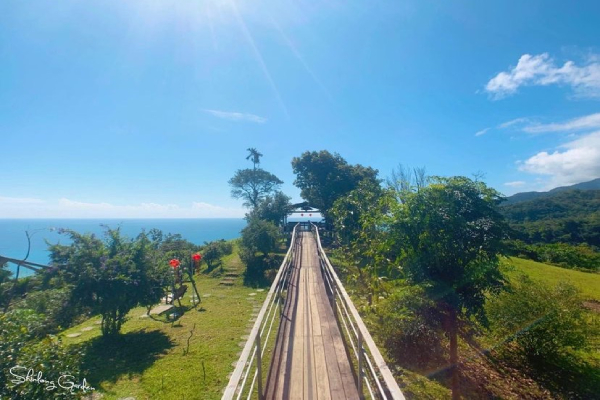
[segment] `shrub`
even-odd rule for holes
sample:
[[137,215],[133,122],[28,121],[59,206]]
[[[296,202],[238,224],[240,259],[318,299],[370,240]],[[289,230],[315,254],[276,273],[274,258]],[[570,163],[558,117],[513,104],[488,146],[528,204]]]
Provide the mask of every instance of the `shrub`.
[[432,317],[436,312],[435,304],[425,296],[424,290],[418,286],[407,286],[399,289],[386,299],[375,309],[379,320],[376,329],[376,334],[382,338],[385,348],[392,359],[400,366],[413,370],[423,370],[443,362],[444,354],[442,327],[436,322],[440,319]]
[[242,231],[241,245],[250,252],[260,252],[265,256],[276,249],[277,243],[280,236],[278,228],[273,223],[255,218],[248,220],[248,224]]
[[587,346],[593,330],[597,329],[582,307],[582,301],[577,288],[567,283],[560,283],[553,288],[534,281],[525,276],[521,276],[510,286],[509,290],[489,300],[487,308],[493,334],[499,339],[505,339],[509,341],[515,341],[526,355],[533,359],[549,361],[561,353],[569,349],[579,349]]
[[28,368],[33,369],[36,373],[41,372],[45,380],[52,380],[56,383],[59,376],[63,374],[73,375],[77,379],[80,374],[80,365],[81,355],[76,348],[67,349],[58,341],[50,337],[43,337],[44,327],[44,317],[31,310],[23,309],[17,309],[4,313],[0,313],[0,398],[20,399],[55,398],[74,398],[75,396],[67,391],[61,390],[47,391],[46,386],[33,382],[24,382],[18,385],[13,382],[17,378],[10,373],[12,367],[26,367],[25,371],[17,369],[13,372],[20,376],[26,376]]
[[19,305],[19,308],[29,309],[44,317],[44,333],[53,333],[61,327],[68,327],[76,316],[75,309],[71,306],[70,297],[70,291],[65,287],[60,289],[50,289],[30,292]]

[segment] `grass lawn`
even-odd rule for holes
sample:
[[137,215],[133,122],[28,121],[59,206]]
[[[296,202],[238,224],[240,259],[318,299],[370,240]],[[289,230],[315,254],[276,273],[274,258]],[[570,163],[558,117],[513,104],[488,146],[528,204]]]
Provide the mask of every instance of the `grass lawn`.
[[524,273],[531,278],[554,286],[560,282],[569,282],[580,289],[584,298],[591,300],[600,301],[600,273],[582,272],[553,266],[533,261],[512,257],[509,262],[515,267],[508,272],[509,277],[514,275],[518,272]]
[[[86,380],[109,400],[134,396],[137,400],[146,399],[219,399],[237,360],[252,326],[251,320],[253,311],[258,312],[269,288],[255,289],[243,286],[243,267],[236,252],[225,258],[223,268],[241,274],[235,278],[233,286],[220,285],[221,277],[202,275],[195,280],[203,303],[197,310],[190,307],[192,289],[190,284],[183,303],[189,309],[175,322],[169,322],[162,316],[158,318],[145,317],[146,308],[135,308],[129,314],[129,320],[123,325],[121,337],[114,343],[107,343],[100,338],[99,316],[66,331],[61,335],[65,344],[82,344],[88,347],[84,363]],[[69,338],[66,334],[81,333],[79,337]]]

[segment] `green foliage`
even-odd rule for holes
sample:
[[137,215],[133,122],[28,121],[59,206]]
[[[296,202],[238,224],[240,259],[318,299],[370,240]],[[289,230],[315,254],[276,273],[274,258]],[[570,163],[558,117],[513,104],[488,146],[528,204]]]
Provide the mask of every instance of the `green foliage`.
[[76,316],[75,309],[71,305],[70,299],[71,295],[68,288],[64,288],[49,289],[29,292],[25,298],[14,306],[23,309],[29,309],[44,317],[43,328],[45,333],[55,333],[62,327],[68,326]]
[[271,252],[275,250],[277,246],[277,242],[280,237],[280,233],[277,227],[271,222],[255,218],[249,220],[247,226],[242,231],[241,244],[243,248],[251,253],[261,252],[266,257],[270,251]]
[[568,349],[581,349],[589,345],[589,339],[600,334],[598,323],[588,317],[582,307],[582,299],[577,288],[564,282],[552,287],[533,281],[525,276],[520,276],[510,285],[510,290],[490,299],[486,308],[491,320],[492,332],[500,339],[513,340],[517,342],[524,353],[528,356],[535,359],[549,361]]
[[574,269],[579,269],[592,272],[600,271],[600,253],[590,246],[584,243],[577,245],[572,245],[565,243],[533,244],[527,244],[520,240],[514,240],[509,243],[511,253],[516,256],[528,258],[535,261],[551,264],[565,268]]
[[295,185],[301,189],[301,195],[311,206],[319,209],[327,216],[335,201],[358,186],[359,182],[366,179],[378,185],[377,175],[378,171],[361,165],[350,165],[337,153],[332,154],[325,150],[317,152],[305,152],[299,157],[293,158],[292,163],[293,170],[296,175]]
[[283,182],[273,174],[262,169],[248,169],[238,170],[228,182],[231,187],[231,197],[238,199],[244,199],[243,205],[250,208],[254,208],[268,195],[276,191]]
[[10,270],[8,270],[8,263],[2,263],[4,264],[0,264],[0,284],[9,281],[10,278],[12,274]]
[[[59,339],[48,336],[38,342],[30,342],[23,349],[18,359],[18,365],[27,367],[12,371],[21,376],[25,376],[28,369],[41,373],[44,380],[52,382],[48,384],[39,384],[35,382],[25,382],[7,389],[11,395],[11,399],[41,399],[50,397],[54,399],[69,399],[78,398],[95,390],[86,381],[86,388],[77,387],[73,385],[82,385],[83,381],[81,367],[83,353],[78,346],[65,347]],[[16,379],[12,375],[10,379]]]
[[107,241],[103,242],[92,235],[84,235],[71,231],[63,232],[70,236],[73,243],[67,246],[59,245],[50,246],[52,261],[68,265],[60,270],[63,281],[71,287],[71,304],[82,309],[88,309],[93,313],[102,314],[102,330],[104,335],[112,336],[117,334],[129,310],[138,305],[151,305],[157,303],[164,294],[164,288],[168,279],[168,269],[164,263],[156,263],[155,246],[143,232],[135,241],[123,238],[118,230],[107,229]]
[[168,234],[165,236],[159,231],[151,231],[149,236],[147,237],[152,238],[151,243],[152,247],[158,249],[164,261],[174,258],[181,260],[187,260],[193,254],[199,250],[199,246],[186,240],[179,234]]
[[336,238],[340,244],[347,246],[355,242],[363,235],[370,224],[369,218],[381,211],[377,206],[384,193],[379,184],[370,180],[365,180],[358,183],[357,187],[335,201],[330,211],[330,215],[334,228]]
[[0,265],[0,307],[3,308],[5,307],[9,300],[11,289],[10,281],[11,273],[8,269],[8,265],[9,264],[5,263]]
[[570,190],[556,193],[549,197],[538,198],[533,200],[504,205],[501,210],[514,230],[516,238],[520,239],[530,244],[535,243],[555,243],[562,242],[574,245],[585,243],[594,246],[600,247],[600,190]]
[[424,289],[418,286],[402,286],[378,305],[376,312],[379,322],[376,327],[376,332],[391,358],[394,360],[395,364],[412,370],[423,371],[441,364],[445,354],[443,345],[444,341],[441,334],[440,317],[434,301],[427,297]]
[[[44,337],[45,325],[44,317],[29,309],[17,309],[0,314],[0,398],[23,399],[46,398],[50,395],[53,398],[74,398],[74,395],[58,387],[58,378],[63,374],[73,375],[77,379],[79,378],[81,354],[77,348],[66,349],[58,340],[51,337]],[[43,379],[54,382],[55,389],[51,391],[45,389],[49,386],[35,382],[26,382],[17,376],[25,377],[30,368],[35,372],[35,378],[38,372],[42,373]]]
[[[252,217],[248,222],[247,226],[241,231],[242,235],[240,243],[240,257],[242,261],[246,266],[245,277],[245,283],[249,284],[264,283],[264,271],[274,266],[277,261],[275,257],[270,257],[269,253],[275,251],[280,237],[279,229],[271,222]],[[257,252],[263,253],[257,256]]]
[[231,243],[224,240],[218,240],[220,241],[205,242],[205,243],[201,250],[202,254],[202,260],[205,261],[209,269],[213,269],[220,261],[221,257],[228,255],[232,253],[233,247]]
[[247,219],[257,218],[271,222],[277,225],[282,225],[283,220],[287,214],[289,214],[292,210],[292,206],[290,202],[291,198],[279,191],[277,191],[272,196],[270,195],[259,201],[257,206],[247,215]]
[[396,249],[395,261],[400,265],[409,284],[418,285],[424,289],[424,294],[435,303],[436,311],[427,318],[429,325],[442,327],[448,334],[453,398],[458,398],[458,322],[468,324],[472,317],[485,325],[487,321],[484,306],[486,296],[501,290],[504,282],[499,266],[499,256],[503,251],[503,240],[506,235],[505,223],[497,208],[501,198],[499,193],[480,182],[463,177],[432,178],[430,185],[413,192],[400,193],[398,201],[391,210],[387,227],[380,228],[389,232],[389,239],[384,249]]
[[488,187],[482,182],[476,182],[464,177],[434,178],[431,185],[416,192],[408,193],[401,204],[393,211],[394,217],[391,228],[392,242],[399,251],[398,258],[410,282],[426,285],[429,295],[457,312],[475,316],[484,322],[483,304],[487,293],[499,291],[503,284],[503,278],[499,268],[500,261],[498,256],[505,250],[502,242],[506,234],[506,226],[497,206],[501,200],[499,193]]

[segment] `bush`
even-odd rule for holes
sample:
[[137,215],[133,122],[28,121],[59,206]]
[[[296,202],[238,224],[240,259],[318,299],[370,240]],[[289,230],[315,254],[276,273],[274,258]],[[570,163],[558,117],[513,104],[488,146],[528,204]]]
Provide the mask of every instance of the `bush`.
[[36,313],[44,316],[44,333],[53,333],[62,327],[66,327],[70,325],[74,318],[77,316],[75,310],[71,305],[70,300],[70,291],[65,287],[60,289],[52,289],[30,292],[18,306],[20,308],[33,310]]
[[266,257],[268,253],[274,251],[277,246],[277,242],[280,237],[279,229],[271,222],[254,218],[253,218],[248,221],[248,225],[241,231],[242,235],[241,241],[241,245],[250,252],[261,252]]
[[202,258],[206,263],[209,269],[212,270],[216,266],[220,264],[220,260],[222,256],[228,255],[232,253],[233,249],[232,243],[222,239],[218,241],[206,242],[201,250],[202,254]]
[[585,348],[597,327],[592,320],[588,318],[582,306],[582,300],[576,287],[566,283],[561,283],[552,288],[536,282],[525,276],[521,276],[510,286],[508,290],[491,299],[486,306],[493,333],[498,339],[516,342],[524,353],[530,358],[538,360],[549,361],[569,349],[576,349]]
[[436,321],[440,319],[433,316],[436,312],[435,304],[425,296],[424,290],[417,286],[408,286],[399,289],[379,305],[376,309],[379,322],[376,328],[376,334],[381,338],[388,353],[395,363],[405,368],[421,371],[444,362],[444,353],[442,328]]
[[[53,390],[47,390],[47,385],[36,382],[24,382],[16,385],[12,380],[20,380],[14,374],[25,377],[29,369],[35,371],[34,378],[41,372],[43,379],[57,383],[60,376],[64,374],[73,375],[73,382],[80,383],[80,376],[81,354],[77,347],[66,348],[56,338],[43,336],[44,328],[44,317],[32,310],[22,309],[17,309],[4,313],[0,313],[0,398],[21,399],[66,398],[77,398],[77,393],[72,394],[67,390],[58,387]],[[16,368],[12,374],[10,368]]]

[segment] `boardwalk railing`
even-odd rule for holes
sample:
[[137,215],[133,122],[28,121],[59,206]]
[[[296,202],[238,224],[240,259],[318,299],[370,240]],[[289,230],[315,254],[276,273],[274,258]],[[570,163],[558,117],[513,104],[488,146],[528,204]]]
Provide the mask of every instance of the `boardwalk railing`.
[[327,291],[330,298],[331,304],[341,329],[343,327],[347,341],[346,345],[352,349],[351,353],[355,358],[358,393],[368,393],[372,399],[405,399],[393,376],[356,309],[344,288],[323,249],[321,243],[318,228],[312,224],[312,229],[316,237],[318,248],[320,263]]
[[244,395],[249,399],[255,396],[255,385],[257,395],[259,399],[263,398],[262,360],[277,317],[284,301],[284,292],[287,288],[292,263],[294,259],[297,245],[297,224],[293,230],[289,248],[259,313],[232,375],[223,395],[222,400],[241,399]]

